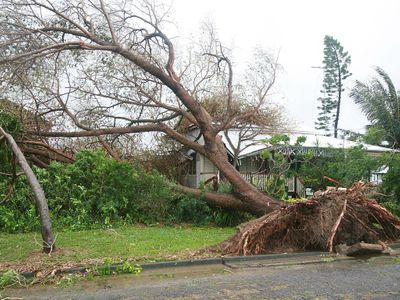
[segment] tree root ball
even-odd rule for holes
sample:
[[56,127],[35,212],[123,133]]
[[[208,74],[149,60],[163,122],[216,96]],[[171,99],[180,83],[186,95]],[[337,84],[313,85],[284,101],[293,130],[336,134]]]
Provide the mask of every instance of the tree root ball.
[[335,245],[342,244],[350,245],[358,242],[375,243],[390,242],[400,239],[400,220],[373,200],[366,197],[368,189],[366,185],[360,182],[347,189],[330,189],[324,192],[317,193],[310,199],[281,208],[241,226],[238,232],[220,245],[220,249],[223,255],[255,255],[268,253],[306,251],[316,250],[321,251],[332,251]]

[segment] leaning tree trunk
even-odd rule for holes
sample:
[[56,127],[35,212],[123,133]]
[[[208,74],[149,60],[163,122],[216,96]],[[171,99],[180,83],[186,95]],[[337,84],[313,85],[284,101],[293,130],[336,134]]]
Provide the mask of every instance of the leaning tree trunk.
[[271,197],[259,190],[245,179],[228,160],[225,148],[221,140],[216,136],[214,140],[208,141],[208,146],[206,142],[206,156],[220,171],[223,175],[232,185],[234,190],[234,194],[243,204],[242,210],[250,212],[257,215],[262,215],[274,211],[282,206],[282,202]]
[[4,136],[7,141],[10,145],[17,159],[19,164],[26,175],[29,183],[35,196],[36,203],[39,213],[41,221],[41,228],[43,243],[43,251],[46,253],[50,253],[55,250],[55,241],[54,236],[52,230],[52,225],[51,220],[49,214],[49,210],[47,201],[43,190],[35,175],[26,160],[25,157],[12,136],[4,131],[0,125],[0,134]]

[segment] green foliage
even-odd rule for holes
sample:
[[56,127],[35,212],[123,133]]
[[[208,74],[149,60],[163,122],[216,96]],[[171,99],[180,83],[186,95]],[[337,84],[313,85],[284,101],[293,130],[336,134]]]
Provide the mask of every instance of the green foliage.
[[205,225],[211,223],[212,219],[211,208],[207,205],[205,201],[200,198],[188,195],[183,195],[175,199],[173,203],[170,207],[169,216],[169,221],[174,222],[182,222],[187,223],[192,222],[198,225]]
[[293,198],[285,200],[289,203],[296,203],[303,202],[307,200],[306,198]]
[[[56,285],[61,288],[66,288],[70,287],[76,283],[84,279],[85,277],[81,274],[64,274],[66,275],[62,275],[56,282]],[[86,278],[89,278],[87,275]]]
[[166,213],[167,200],[171,192],[164,177],[156,172],[146,172],[139,166],[132,167],[128,162],[120,162],[106,157],[102,151],[84,150],[77,154],[75,163],[65,166],[55,162],[46,170],[41,170],[38,175],[46,193],[52,213],[60,217],[64,215],[69,216],[63,219],[64,225],[80,227],[82,225],[86,226],[91,223],[100,221],[104,225],[109,225],[116,221],[120,221],[150,223],[160,221],[165,217]]
[[[107,158],[101,150],[83,150],[76,155],[76,161],[68,165],[55,162],[46,169],[34,169],[37,176],[45,192],[55,227],[74,230],[102,227],[109,227],[118,224],[133,224],[137,223],[152,224],[163,222],[178,222],[193,223],[198,225],[215,224],[222,226],[236,226],[249,218],[247,214],[219,208],[210,208],[202,198],[198,198],[187,195],[177,195],[171,190],[169,182],[156,171],[146,171],[140,166]],[[24,232],[41,229],[33,195],[25,177],[21,176],[16,181],[13,193],[9,200],[0,205],[0,230],[6,232]],[[8,178],[0,178],[0,196],[4,196],[4,192],[8,184]],[[221,192],[230,192],[232,188],[229,184],[222,184],[220,188]]]
[[270,138],[264,139],[263,142],[264,143],[270,146],[276,147],[279,146],[285,146],[289,144],[290,140],[289,136],[284,134],[275,134]]
[[228,226],[229,227],[236,226],[248,220],[251,216],[248,214],[234,210],[221,208],[217,208],[208,206],[204,199],[188,195],[183,195],[175,199],[170,207],[169,216],[169,222],[186,223],[193,223],[197,225],[204,225],[213,224],[224,227]]
[[16,137],[17,136],[22,133],[22,126],[20,121],[18,117],[12,113],[8,112],[0,107],[0,126],[8,133]]
[[353,99],[361,108],[370,122],[373,124],[373,129],[375,132],[370,133],[369,136],[373,133],[375,138],[378,138],[381,133],[380,140],[384,139],[390,143],[395,148],[400,148],[400,96],[391,79],[385,71],[378,67],[374,70],[376,70],[378,77],[374,78],[368,83],[357,81],[354,87],[351,91],[350,95]]
[[95,267],[94,271],[97,275],[104,276],[108,276],[113,274],[112,262],[110,259],[106,259],[102,265],[98,266]]
[[[0,126],[8,133],[15,137],[19,136],[22,132],[22,126],[20,121],[17,116],[5,110],[0,107]],[[9,173],[11,169],[12,152],[7,143],[3,141],[4,142],[0,142],[0,172],[5,172]],[[0,191],[4,191],[4,189],[0,189]]]
[[381,191],[388,196],[381,199],[382,204],[388,209],[400,217],[400,179],[399,181],[400,175],[400,155],[397,153],[393,154],[386,155],[383,159],[385,165],[389,167],[388,173],[384,175]]
[[[251,215],[236,210],[217,207],[209,207],[203,196],[197,197],[189,195],[182,195],[175,199],[170,207],[169,216],[169,221],[174,222],[193,223],[197,225],[203,225],[214,224],[223,227],[229,226],[228,227],[236,226],[250,219]],[[221,181],[218,188],[218,192],[223,193],[230,193],[233,191],[233,187],[229,182]],[[202,182],[201,188],[204,192],[212,190],[210,186],[205,186]]]
[[94,268],[92,272],[96,275],[105,276],[107,276],[115,274],[137,274],[141,273],[142,269],[139,265],[130,263],[127,259],[120,265],[114,266],[111,259],[107,258],[102,265],[99,265]]
[[329,186],[334,184],[324,177],[324,175],[338,181],[343,185],[348,187],[359,180],[368,181],[372,170],[376,170],[380,165],[380,160],[377,158],[369,156],[366,150],[361,147],[355,147],[348,149],[330,149],[327,156],[314,158],[302,164],[297,174],[304,180],[305,186],[310,187],[314,190],[324,189]]
[[121,266],[117,266],[116,268],[116,272],[119,274],[138,274],[142,272],[142,269],[139,265],[130,263],[129,261],[125,260]]
[[385,138],[385,130],[382,126],[378,125],[372,125],[368,126],[367,130],[363,137],[364,142],[368,144],[375,145],[381,145]]
[[[19,177],[14,186],[14,192],[10,199],[0,205],[0,230],[6,232],[22,232],[40,229],[40,224],[39,219],[30,187],[25,177]],[[0,191],[5,191],[8,184],[8,179],[0,180]],[[5,196],[0,193],[0,194],[1,200]]]
[[268,179],[267,179],[265,191],[267,194],[282,200],[287,199],[288,195],[286,189],[285,175],[278,175],[274,174]]
[[[110,226],[114,223],[120,222],[137,223],[152,223],[161,221],[166,218],[169,200],[172,194],[167,181],[158,172],[146,172],[139,166],[132,167],[128,162],[119,162],[106,157],[102,151],[84,150],[76,155],[76,160],[73,164],[65,165],[58,163],[52,163],[48,169],[34,169],[45,192],[51,213],[56,225],[70,228],[75,230],[99,226]],[[17,181],[13,195],[6,203],[0,206],[0,227],[3,231],[12,232],[28,231],[37,229],[39,225],[33,197],[30,189],[24,177],[20,177]],[[0,182],[0,187],[4,187],[8,183],[4,180]]]
[[287,192],[285,179],[297,170],[299,163],[303,161],[306,157],[303,155],[292,155],[290,151],[285,151],[291,147],[301,147],[306,141],[306,136],[299,136],[293,145],[291,145],[289,136],[282,134],[278,134],[262,141],[269,147],[261,152],[261,157],[268,161],[268,179],[266,180],[265,191],[268,194],[278,199],[286,200],[288,196]]
[[341,97],[344,90],[343,83],[345,79],[352,75],[348,70],[348,67],[351,62],[351,58],[347,51],[346,53],[339,42],[331,36],[326,35],[324,39],[324,56],[323,65],[324,73],[323,88],[321,92],[325,95],[317,99],[322,103],[318,108],[320,111],[316,124],[316,129],[323,129],[329,136],[333,129],[335,138],[337,136],[338,124],[340,111],[339,110],[341,102]]
[[23,284],[21,283],[25,281],[24,280],[16,271],[11,269],[12,270],[9,270],[0,275],[0,289],[4,289],[4,288],[13,286],[19,284]]

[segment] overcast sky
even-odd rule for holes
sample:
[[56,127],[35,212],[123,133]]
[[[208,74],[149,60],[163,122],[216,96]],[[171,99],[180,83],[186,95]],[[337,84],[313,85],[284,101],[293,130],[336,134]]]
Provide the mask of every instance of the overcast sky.
[[400,89],[400,43],[399,28],[400,0],[337,0],[333,1],[315,0],[249,0],[245,1],[227,0],[173,0],[173,14],[181,36],[195,33],[202,21],[210,18],[216,26],[221,40],[229,47],[234,48],[235,60],[238,64],[249,59],[253,48],[258,45],[276,52],[280,51],[280,62],[285,70],[278,79],[277,87],[280,94],[274,96],[276,102],[285,106],[291,119],[304,127],[313,128],[318,115],[317,100],[322,85],[323,73],[320,69],[310,68],[314,66],[321,66],[323,57],[323,39],[325,35],[333,35],[353,58],[349,69],[353,74],[346,82],[346,90],[339,124],[340,128],[362,131],[368,122],[357,107],[348,96],[348,92],[355,79],[364,81],[374,75],[373,66],[380,66],[390,75],[396,86]]

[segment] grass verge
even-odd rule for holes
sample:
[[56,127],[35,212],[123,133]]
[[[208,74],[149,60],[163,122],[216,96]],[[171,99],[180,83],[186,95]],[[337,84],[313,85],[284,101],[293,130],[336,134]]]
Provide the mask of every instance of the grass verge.
[[57,251],[50,255],[42,254],[40,244],[40,234],[31,233],[19,234],[0,234],[0,270],[14,269],[18,271],[35,271],[44,268],[59,266],[63,267],[85,265],[91,265],[103,262],[106,258],[115,262],[126,260],[138,262],[181,259],[193,257],[198,250],[215,245],[221,242],[234,232],[234,228],[192,227],[155,227],[129,226],[112,229],[102,229],[72,232],[60,232],[56,234]]

